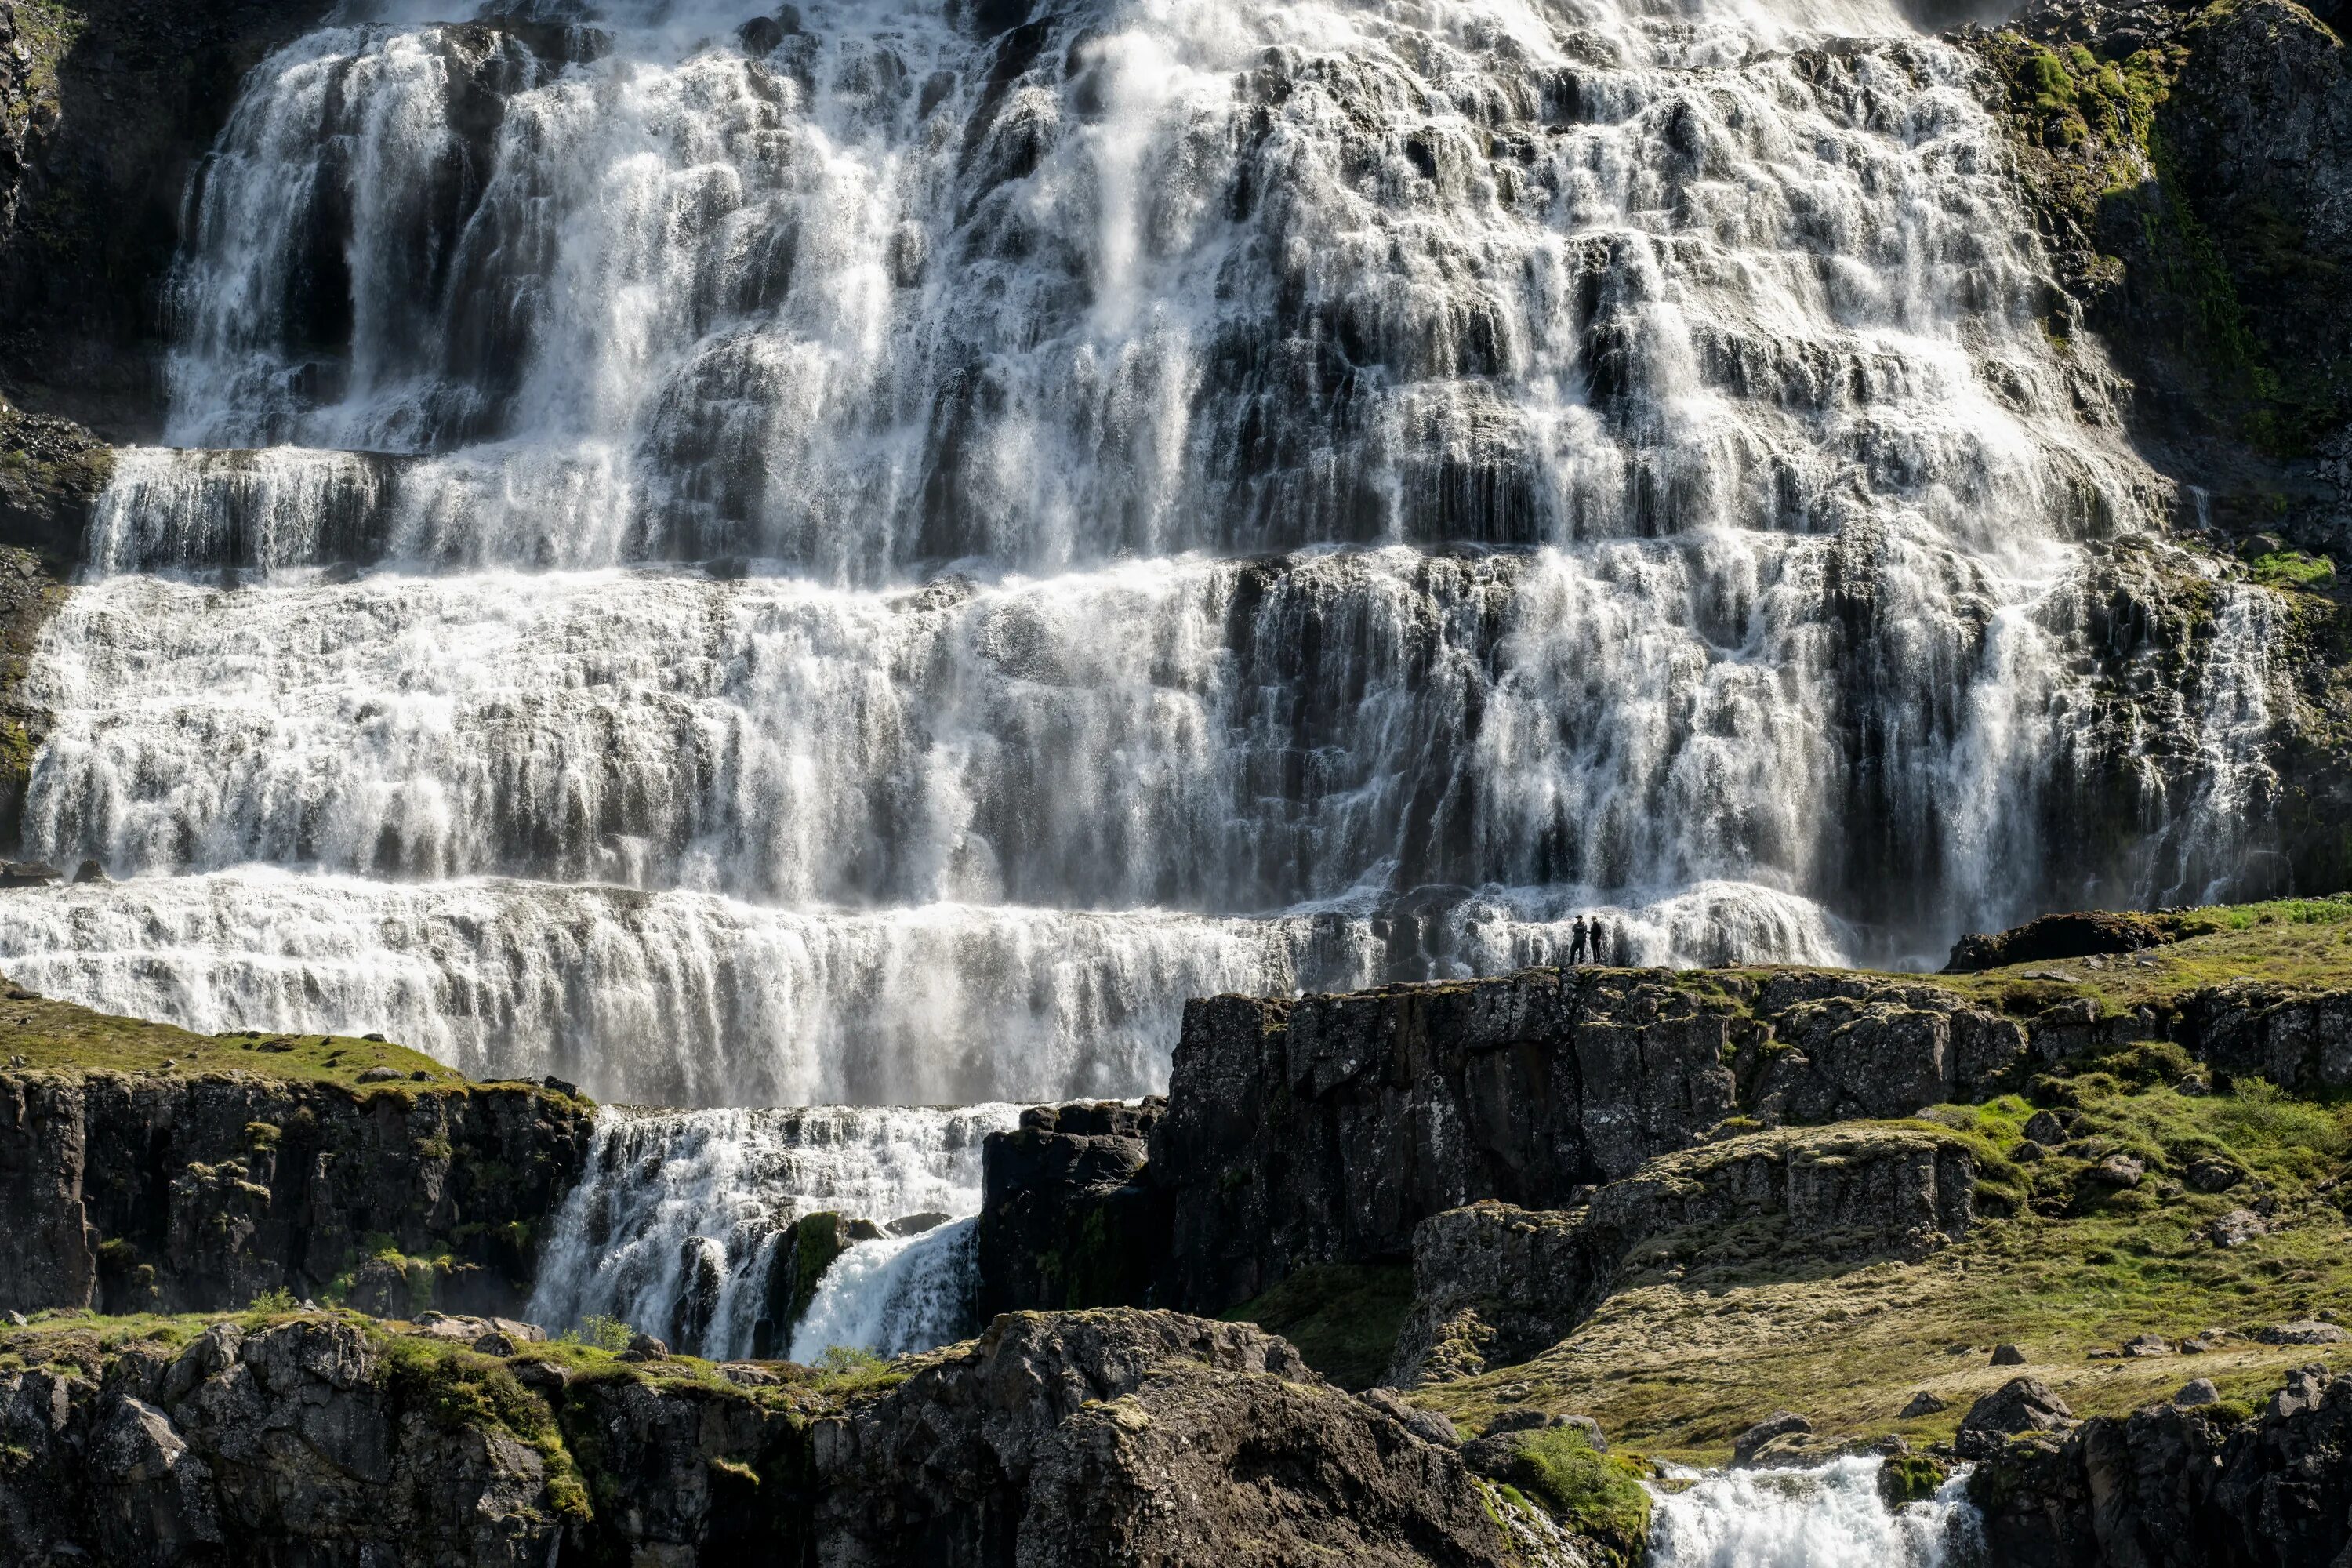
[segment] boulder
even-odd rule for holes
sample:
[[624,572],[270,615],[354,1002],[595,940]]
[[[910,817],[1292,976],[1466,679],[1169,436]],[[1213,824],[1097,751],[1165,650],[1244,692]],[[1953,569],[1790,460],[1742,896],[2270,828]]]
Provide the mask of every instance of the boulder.
[[2192,1162],[2185,1174],[2186,1185],[2198,1192],[2210,1194],[2226,1192],[2246,1179],[2247,1173],[2233,1163],[2222,1160],[2208,1157]]
[[2263,1217],[2250,1210],[2242,1208],[2230,1211],[2217,1217],[2206,1226],[2205,1234],[2215,1247],[2233,1248],[2244,1246],[2269,1233],[2270,1226]]
[[2021,1348],[2012,1343],[2004,1343],[1994,1346],[1990,1363],[1996,1366],[2026,1364],[2027,1358]]
[[2257,1331],[2253,1337],[2261,1343],[2274,1345],[2311,1345],[2339,1344],[2352,1341],[2352,1333],[2336,1324],[2322,1321],[2304,1320],[2272,1324]]
[[2145,1178],[2146,1169],[2142,1162],[2127,1155],[2115,1154],[2102,1159],[2085,1173],[2085,1179],[2093,1184],[2114,1189],[2129,1189],[2137,1187]]
[[1441,1414],[1412,1405],[1391,1388],[1382,1386],[1366,1391],[1360,1397],[1424,1440],[1451,1447],[1461,1447],[1463,1440],[1452,1421]]
[[1898,1413],[1898,1419],[1915,1419],[1941,1413],[1949,1407],[1948,1402],[1930,1392],[1923,1390],[1915,1393]]
[[1775,1440],[1792,1436],[1810,1435],[1814,1428],[1810,1419],[1797,1413],[1780,1410],[1742,1431],[1733,1443],[1733,1464],[1738,1468],[1748,1467]]
[[2184,1408],[2191,1408],[2217,1404],[2221,1397],[2217,1385],[2211,1380],[2200,1378],[2192,1380],[2183,1385],[2173,1396],[2171,1403]]
[[2004,1439],[2019,1436],[2063,1432],[2074,1425],[2071,1410],[2044,1383],[2032,1377],[2018,1377],[1975,1402],[1961,1421],[1953,1447],[1964,1458],[1981,1458],[1999,1449]]
[[2121,1348],[2123,1356],[2129,1358],[2147,1358],[2167,1356],[2176,1353],[2174,1346],[2157,1334],[2144,1332],[2126,1341]]
[[2147,916],[2115,911],[2085,911],[2049,915],[2000,933],[1964,935],[1953,947],[1945,973],[1966,973],[2024,963],[2043,963],[2095,955],[2128,954],[2174,940],[2163,923]]

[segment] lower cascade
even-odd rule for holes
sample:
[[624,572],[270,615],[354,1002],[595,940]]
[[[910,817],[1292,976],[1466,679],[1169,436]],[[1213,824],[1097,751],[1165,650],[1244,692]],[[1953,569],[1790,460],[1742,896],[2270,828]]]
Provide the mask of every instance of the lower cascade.
[[1960,1467],[1930,1499],[1890,1509],[1881,1492],[1879,1458],[1853,1456],[1815,1468],[1682,1472],[1656,1498],[1647,1562],[1654,1568],[1988,1568],[1978,1510],[1966,1499],[1968,1467]]
[[[677,1349],[717,1360],[789,1353],[811,1361],[835,1346],[889,1354],[943,1343],[967,1330],[972,1295],[970,1217],[981,1207],[981,1147],[987,1133],[1013,1126],[1018,1107],[983,1104],[956,1110],[813,1108],[763,1111],[644,1111],[608,1107],[599,1113],[587,1174],[551,1219],[529,1315],[551,1329],[577,1328],[593,1316],[665,1336]],[[797,1238],[795,1223],[818,1213],[826,1218],[822,1240]],[[851,1239],[852,1225],[867,1230],[868,1239]]]

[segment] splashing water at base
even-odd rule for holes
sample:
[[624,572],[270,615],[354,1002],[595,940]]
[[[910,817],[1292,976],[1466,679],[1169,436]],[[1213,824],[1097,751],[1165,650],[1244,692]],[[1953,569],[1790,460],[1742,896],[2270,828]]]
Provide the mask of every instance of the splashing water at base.
[[1815,1469],[1738,1471],[1707,1474],[1683,1491],[1657,1498],[1648,1558],[1654,1568],[1967,1568],[1982,1561],[1979,1517],[1964,1495],[1968,1470],[1960,1469],[1929,1500],[1890,1510],[1879,1492],[1880,1458],[1844,1458]]
[[951,1342],[963,1331],[971,1309],[977,1221],[966,1218],[908,1238],[887,1238],[853,1245],[829,1267],[792,1342],[789,1359],[813,1364],[835,1347],[860,1350],[887,1357],[917,1352]]
[[[791,1224],[823,1209],[883,1223],[924,1212],[968,1217],[980,1209],[982,1147],[988,1133],[1014,1126],[1020,1107],[986,1103],[957,1109],[817,1107],[780,1110],[656,1111],[608,1107],[601,1111],[588,1173],[556,1215],[529,1310],[534,1321],[559,1330],[596,1315],[618,1319],[715,1360],[781,1351],[779,1288],[790,1295],[790,1258],[778,1256]],[[904,1288],[854,1317],[866,1337],[829,1342],[866,1347],[927,1348],[955,1332],[970,1293],[970,1224],[939,1226],[915,1242],[957,1229],[967,1243],[935,1246],[910,1257],[907,1239],[856,1244],[840,1260],[860,1279],[890,1262]],[[825,1275],[817,1307],[837,1296],[838,1264]]]

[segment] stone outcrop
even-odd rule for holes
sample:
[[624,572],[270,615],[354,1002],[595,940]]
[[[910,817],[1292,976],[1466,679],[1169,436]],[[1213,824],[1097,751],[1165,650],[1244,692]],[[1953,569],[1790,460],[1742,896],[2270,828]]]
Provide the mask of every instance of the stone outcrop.
[[2116,911],[2084,911],[2050,915],[1998,933],[1964,935],[1954,946],[1945,973],[1965,973],[2030,963],[2062,961],[2089,956],[2131,953],[2171,941],[2173,936],[2158,920],[2141,914]]
[[1380,1408],[1324,1384],[1285,1342],[1244,1326],[1211,1323],[1162,1311],[1003,1317],[984,1337],[921,1368],[888,1398],[814,1426],[821,1562],[870,1568],[913,1563],[1286,1564],[1323,1560],[1369,1564],[1503,1563],[1505,1543],[1455,1449],[1426,1439]]
[[662,1361],[593,1370],[532,1351],[495,1358],[336,1318],[212,1326],[183,1347],[142,1342],[102,1352],[94,1334],[47,1328],[11,1338],[24,1363],[0,1373],[0,1437],[10,1460],[0,1495],[0,1560],[155,1565],[296,1562],[512,1568],[560,1561],[725,1565],[751,1561],[971,1568],[1218,1563],[1498,1565],[1509,1560],[1504,1528],[1454,1448],[1319,1381],[1284,1342],[1251,1329],[1156,1312],[1004,1317],[978,1341],[924,1359],[897,1385],[839,1388],[753,1366],[667,1373]]
[[2065,1434],[1988,1446],[1969,1487],[1983,1514],[1991,1560],[2020,1568],[2329,1568],[2352,1557],[2352,1373],[2334,1376],[2315,1366],[2292,1373],[2251,1422],[2221,1404],[2158,1404],[2124,1417],[2092,1417]]
[[2298,1093],[2331,1093],[2352,1089],[2352,993],[2295,993],[2278,986],[2248,983],[2198,991],[2181,999],[2173,1024],[2173,1036],[2210,1066],[2236,1076],[2263,1078],[2281,1089]]
[[1484,1198],[1536,1210],[1564,1208],[1581,1188],[1631,1176],[1649,1160],[1691,1146],[1744,1109],[1770,1122],[1906,1114],[1928,1103],[1982,1093],[2026,1056],[2026,1030],[1939,987],[1809,971],[1691,978],[1622,970],[1530,971],[1493,980],[1419,985],[1287,1001],[1223,997],[1191,1004],[1175,1055],[1169,1111],[1152,1137],[1150,1179],[1171,1197],[1173,1237],[1158,1299],[1168,1305],[1217,1311],[1255,1296],[1306,1263],[1403,1260],[1423,1219]]
[[1633,1177],[1601,1187],[1573,1210],[1536,1213],[1490,1202],[1443,1213],[1423,1222],[1414,1235],[1414,1307],[1400,1334],[1390,1382],[1405,1388],[1528,1359],[1567,1336],[1628,1273],[1668,1258],[1700,1256],[1728,1227],[1738,1227],[1743,1263],[1775,1251],[1808,1261],[1855,1261],[1874,1257],[1916,1258],[1964,1235],[1972,1222],[1975,1162],[1965,1142],[1944,1134],[1902,1127],[1843,1126],[1825,1130],[1786,1130],[1750,1135],[1660,1158]]
[[0,1309],[92,1308],[107,1312],[216,1310],[242,1307],[262,1292],[283,1289],[299,1298],[341,1297],[369,1311],[404,1314],[425,1307],[516,1315],[530,1291],[540,1226],[577,1180],[587,1158],[593,1110],[561,1092],[523,1085],[394,1086],[366,1089],[237,1073],[189,1077],[0,1073]]
[[1166,1109],[1156,1096],[1137,1106],[1108,1102],[1032,1108],[1014,1131],[990,1134],[984,1145],[982,1207],[976,1225],[978,1315],[984,1321],[1004,1311],[1143,1304],[1167,1256],[1169,1223],[1165,1194],[1143,1178],[1150,1133]]

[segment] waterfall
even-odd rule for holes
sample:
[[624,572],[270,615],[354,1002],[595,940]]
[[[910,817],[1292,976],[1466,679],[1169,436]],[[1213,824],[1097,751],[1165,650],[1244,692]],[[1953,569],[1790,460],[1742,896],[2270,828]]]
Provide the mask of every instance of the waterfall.
[[[2088,543],[2154,525],[2161,485],[2121,447],[2089,344],[2058,353],[2037,317],[2049,283],[1975,67],[1876,0],[1070,0],[1058,5],[821,0],[757,16],[713,0],[356,1],[257,65],[192,186],[170,290],[166,445],[123,453],[91,531],[84,580],[28,661],[26,692],[56,716],[25,804],[25,853],[128,879],[0,898],[0,965],[49,994],[195,1026],[382,1030],[475,1073],[562,1072],[602,1098],[705,1105],[1128,1095],[1160,1087],[1184,997],[1471,973],[1566,956],[1569,921],[1601,912],[1643,963],[1895,962],[2105,887],[2114,867],[2073,840],[2072,779],[2110,779],[2084,589]],[[2110,816],[2177,833],[2180,811],[2135,797]]]
[[[608,1106],[600,1111],[588,1173],[551,1222],[530,1311],[534,1321],[560,1330],[601,1315],[670,1339],[675,1349],[722,1360],[753,1354],[788,1313],[774,1295],[779,1247],[793,1220],[824,1209],[879,1223],[943,1214],[954,1221],[916,1235],[853,1244],[821,1280],[822,1330],[804,1360],[834,1343],[895,1352],[943,1342],[961,1330],[971,1295],[970,1232],[981,1202],[981,1152],[985,1134],[1014,1126],[1019,1107],[984,1103],[955,1110],[812,1108],[772,1110],[650,1111]],[[881,1274],[899,1282],[852,1313],[842,1311],[843,1283]]]
[[956,1339],[971,1309],[975,1221],[965,1218],[911,1237],[882,1239],[854,1246],[830,1267],[792,1342],[790,1359],[813,1364],[832,1348],[856,1349],[887,1357],[931,1348]]
[[1967,1468],[1963,1468],[1929,1500],[1890,1510],[1877,1489],[1882,1459],[1848,1457],[1811,1470],[1744,1470],[1708,1474],[1656,1499],[1647,1560],[1656,1568],[1965,1568],[1982,1560],[1981,1530],[1974,1507],[1966,1500]]

